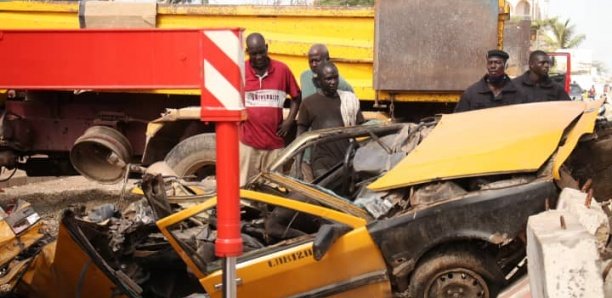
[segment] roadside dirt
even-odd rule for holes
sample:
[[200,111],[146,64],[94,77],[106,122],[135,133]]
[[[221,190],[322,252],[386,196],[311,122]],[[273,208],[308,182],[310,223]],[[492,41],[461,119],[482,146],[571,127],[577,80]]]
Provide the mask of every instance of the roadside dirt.
[[136,180],[130,180],[126,186],[125,193],[125,197],[121,200],[121,194],[122,184],[105,185],[90,181],[83,177],[79,176],[52,179],[45,181],[29,183],[21,186],[14,186],[1,189],[0,196],[0,205],[5,209],[13,205],[20,199],[30,203],[39,214],[43,220],[47,221],[52,232],[57,230],[58,221],[64,209],[80,206],[84,206],[87,208],[95,207],[104,203],[115,203],[122,207],[128,203],[140,197],[130,193]]

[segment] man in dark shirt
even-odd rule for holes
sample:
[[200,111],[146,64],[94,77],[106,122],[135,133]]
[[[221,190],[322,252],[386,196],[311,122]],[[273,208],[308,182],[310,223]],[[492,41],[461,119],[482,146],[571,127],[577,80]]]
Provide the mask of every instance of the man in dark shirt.
[[526,102],[554,101],[563,100],[571,100],[568,94],[562,87],[551,80],[548,75],[551,63],[550,57],[545,52],[537,50],[530,54],[529,61],[529,70],[522,75],[514,79],[513,82],[518,89],[526,96]]
[[[339,75],[336,66],[332,63],[327,61],[321,63],[317,69],[317,78],[320,89],[314,94],[310,96],[303,101],[297,121],[298,127],[298,135],[302,134],[310,129],[315,130],[319,129],[349,126],[362,123],[364,118],[359,109],[359,101],[352,92],[338,90],[339,80]],[[340,140],[342,141],[330,142],[319,145],[313,149],[311,160],[312,169],[316,178],[322,175],[328,170],[344,159],[344,154],[347,149],[349,144],[347,140]]]
[[506,62],[509,56],[506,52],[499,50],[490,50],[487,54],[487,74],[477,82],[466,89],[455,108],[455,112],[460,112],[521,103],[524,101],[524,96],[519,92],[505,72]]

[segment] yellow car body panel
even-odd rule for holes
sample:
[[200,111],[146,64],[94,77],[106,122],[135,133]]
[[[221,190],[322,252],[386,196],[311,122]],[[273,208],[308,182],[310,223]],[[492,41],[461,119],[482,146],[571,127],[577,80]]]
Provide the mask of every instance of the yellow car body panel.
[[[289,200],[284,198],[264,193],[241,189],[240,192],[240,197],[262,202],[269,203],[283,207],[289,207],[293,209],[312,214],[316,214],[328,219],[346,224],[353,228],[364,226],[367,220],[329,209],[305,203],[293,200]],[[185,209],[159,220],[157,224],[160,228],[169,226],[179,222],[184,219],[195,215],[215,205],[216,205],[217,200],[216,196],[206,201],[195,206]]]
[[[39,293],[45,297],[93,297],[113,297],[117,285],[112,282],[92,261],[90,257],[83,250],[72,238],[68,231],[65,227],[60,226],[58,234],[53,266],[54,290],[47,293]],[[80,292],[80,289],[86,289],[86,292]]]
[[42,222],[36,223],[23,232],[18,235],[15,235],[9,224],[4,220],[0,220],[0,266],[4,265],[15,257],[25,248],[29,247],[45,235],[39,231],[43,226]]
[[568,101],[525,104],[445,115],[427,137],[399,163],[387,173],[368,186],[369,189],[377,191],[397,188],[432,181],[495,174],[535,171],[546,161],[557,148],[564,131],[571,123],[585,111],[586,103]]
[[5,220],[0,220],[0,247],[4,247],[15,239],[15,235],[10,226]]
[[45,235],[41,230],[45,228],[45,225],[39,221],[30,226],[16,235],[7,220],[1,219],[0,222],[0,268],[2,268],[2,272],[0,275],[0,298],[13,291],[17,285],[21,283],[21,277],[27,272],[32,258],[17,258],[23,251],[30,248]]
[[[349,289],[338,297],[383,297],[391,295],[391,288],[386,273],[386,267],[381,253],[369,235],[366,226],[366,220],[326,208],[255,191],[240,190],[241,198],[288,208],[320,217],[349,226],[354,229],[338,239],[319,262],[313,258],[312,235],[297,240],[296,244],[281,250],[276,250],[273,244],[270,255],[258,252],[257,257],[250,258],[248,254],[237,259],[237,276],[241,279],[238,289],[238,296],[247,297],[285,297],[293,295],[307,295],[309,291],[338,287],[344,282],[362,278],[371,281],[358,288]],[[222,292],[219,287],[222,277],[221,270],[216,270],[208,273],[202,272],[172,235],[169,227],[215,206],[218,198],[212,198],[202,203],[157,221],[157,225],[173,247],[185,262],[191,271],[199,278],[202,285],[211,297],[221,297]],[[328,271],[331,274],[321,274]]]
[[574,128],[569,132],[563,145],[559,147],[558,152],[553,163],[553,175],[554,179],[560,179],[560,175],[559,171],[561,167],[573,151],[582,135],[593,133],[595,125],[596,119],[599,113],[599,109],[603,104],[603,100],[597,100],[599,101],[584,102],[586,105],[584,113],[576,124]]
[[65,226],[61,223],[58,233],[57,240],[45,246],[35,258],[32,264],[21,280],[18,286],[20,292],[27,293],[28,297],[52,298],[75,297],[90,297],[94,298],[119,297],[127,297],[115,293],[117,287],[92,261],[82,248],[75,242]]
[[18,292],[27,294],[32,297],[47,297],[53,295],[53,291],[48,290],[57,287],[57,279],[55,275],[55,271],[52,269],[56,250],[57,240],[47,245],[42,248],[40,253],[32,260],[32,263],[21,279],[18,288]]
[[[241,281],[241,285],[237,287],[239,297],[286,297],[294,295],[304,295],[311,290],[333,285],[348,280],[360,277],[363,272],[371,273],[380,272],[384,274],[386,267],[380,252],[368,233],[366,227],[360,227],[346,234],[338,240],[320,261],[313,259],[312,241],[272,254],[242,263],[238,260],[236,275]],[[222,272],[218,270],[200,280],[210,297],[222,297],[222,290],[214,286],[222,283]],[[366,288],[350,294],[354,295],[345,297],[366,297],[365,293],[370,292],[370,297],[380,297],[391,296],[391,290],[388,280],[381,280],[374,284],[378,292],[372,293]]]

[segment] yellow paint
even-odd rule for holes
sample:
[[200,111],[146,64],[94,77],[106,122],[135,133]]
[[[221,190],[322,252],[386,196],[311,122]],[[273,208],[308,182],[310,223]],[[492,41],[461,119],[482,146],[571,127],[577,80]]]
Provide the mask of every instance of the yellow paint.
[[62,2],[14,1],[8,2],[0,2],[0,20],[3,20],[0,24],[0,29],[79,29],[78,8],[78,2]]
[[0,220],[0,247],[2,247],[8,243],[12,242],[15,238],[15,235],[12,230],[9,224],[4,220]]
[[509,19],[510,17],[510,4],[506,3],[506,1],[504,0],[498,0],[499,13],[498,14],[498,32],[497,37],[498,35],[497,48],[499,49],[503,49],[503,38],[505,23],[505,21]]
[[319,201],[323,205],[332,207],[337,210],[342,210],[346,213],[369,221],[371,218],[365,210],[350,203],[346,200],[338,198],[323,191],[316,189],[317,188],[306,187],[302,184],[292,179],[274,172],[270,173],[265,173],[264,177],[268,178],[281,186],[292,188],[300,191],[309,197]]
[[[357,217],[333,210],[314,205],[292,200],[269,194],[241,189],[240,194],[241,198],[249,199],[255,201],[267,203],[290,208],[307,213],[316,214],[328,219],[346,224],[354,228],[365,225],[367,220]],[[173,214],[158,221],[157,224],[160,228],[169,226],[177,223],[187,218],[202,212],[216,205],[217,199],[218,198],[214,197],[206,201],[197,205]]]
[[[253,191],[240,190],[240,198],[289,208],[348,225],[354,229],[336,242],[321,261],[316,262],[312,256],[312,237],[305,239],[304,243],[248,261],[238,257],[237,275],[243,281],[238,288],[238,296],[249,297],[259,297],[263,292],[269,297],[275,296],[284,297],[349,279],[363,274],[375,272],[384,272],[386,268],[382,255],[368,233],[364,219],[318,206]],[[214,207],[218,200],[214,198],[207,201],[164,218],[156,222],[159,228],[190,269],[200,280],[210,297],[221,297],[221,291],[215,289],[215,285],[221,282],[221,271],[217,270],[210,273],[202,272],[174,239],[168,228],[188,218]],[[390,286],[387,280],[351,291],[350,295],[368,295],[374,297],[390,296]],[[331,274],[321,274],[328,271]]]
[[18,235],[15,235],[9,225],[5,220],[0,220],[0,267],[15,257],[24,249],[29,247],[45,235],[38,231],[43,227],[43,223],[39,221]]
[[[75,242],[65,226],[61,224],[58,232],[57,241],[46,246],[33,264],[31,269],[24,277],[24,287],[26,288],[28,297],[52,298],[71,297],[87,297],[98,298],[115,297],[114,290],[116,286],[91,260],[91,259],[79,245]],[[125,297],[125,295],[120,295],[117,297]]]
[[[287,64],[298,81],[301,73],[308,68],[306,55],[309,48],[313,43],[323,43],[328,46],[332,59],[337,65],[340,73],[353,87],[358,98],[365,101],[374,101],[377,95],[373,87],[374,16],[374,8],[358,8],[274,6],[205,6],[183,5],[159,5],[157,12],[157,28],[200,28],[241,27],[246,29],[245,35],[254,32],[260,32],[267,38],[270,56]],[[65,2],[14,1],[0,3],[0,29],[79,29],[78,12],[78,2]],[[395,102],[457,102],[460,93],[404,91],[395,95]],[[505,0],[499,0],[500,10],[498,26],[498,47],[502,47],[504,22],[507,16]],[[187,90],[151,90],[146,92],[181,94],[200,94],[196,88]],[[390,100],[389,93],[382,92],[378,95],[378,100]]]
[[408,93],[397,93],[385,91],[378,91],[378,98],[385,99],[392,99],[396,102],[436,102],[440,103],[449,102],[458,102],[462,92],[456,92],[438,93],[434,92]]
[[560,176],[559,172],[560,168],[572,152],[582,135],[586,134],[593,133],[595,124],[599,111],[599,109],[603,103],[603,99],[591,102],[584,102],[586,106],[584,113],[567,136],[564,145],[560,146],[557,154],[555,157],[553,164],[553,177],[558,180]]
[[58,286],[55,282],[56,278],[52,269],[54,256],[55,256],[57,241],[54,241],[49,244],[44,246],[40,252],[34,258],[31,264],[20,280],[18,293],[23,294],[27,297],[44,297],[52,295],[53,291],[48,290],[53,289]]
[[[381,253],[369,235],[365,227],[360,227],[340,238],[327,253],[322,260],[317,261],[311,256],[293,261],[288,257],[288,262],[280,264],[277,260],[293,254],[310,250],[313,246],[311,241],[298,246],[267,255],[250,261],[242,262],[238,258],[237,276],[242,279],[242,285],[237,288],[239,297],[260,297],[265,292],[267,297],[286,297],[304,292],[337,282],[345,281],[365,273],[382,271],[386,269]],[[214,289],[214,285],[222,282],[222,272],[218,270],[200,280],[207,292],[213,297],[221,297],[222,292]],[[370,292],[371,297],[384,297],[386,293],[390,293],[390,288],[388,280],[379,284],[375,293]],[[345,296],[348,297],[364,297],[366,289],[358,289],[361,291],[350,293],[358,296]]]
[[438,124],[421,144],[386,174],[368,186],[369,189],[377,191],[412,185],[435,180],[446,180],[455,178],[517,172],[533,171],[539,168],[551,155],[556,149],[565,128],[585,110],[585,104],[581,102],[571,102],[548,102],[518,105],[453,114],[443,116]]

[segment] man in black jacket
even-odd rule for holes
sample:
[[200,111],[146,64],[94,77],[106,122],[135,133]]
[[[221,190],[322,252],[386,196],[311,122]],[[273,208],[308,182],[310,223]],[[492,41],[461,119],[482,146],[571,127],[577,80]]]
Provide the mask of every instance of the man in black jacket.
[[526,102],[554,101],[565,100],[571,100],[569,96],[562,86],[554,82],[549,78],[548,74],[551,64],[550,58],[544,51],[536,50],[530,54],[529,61],[529,70],[522,75],[514,79],[513,82],[518,89],[526,96]]
[[455,108],[455,112],[461,112],[486,108],[523,103],[525,97],[514,85],[505,72],[506,62],[509,56],[506,52],[497,49],[488,51],[487,56],[487,74],[481,79],[471,86],[466,89]]

